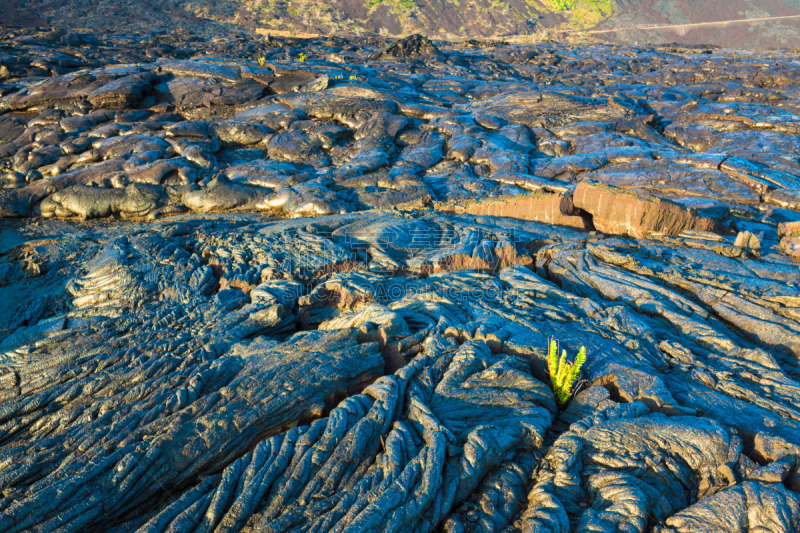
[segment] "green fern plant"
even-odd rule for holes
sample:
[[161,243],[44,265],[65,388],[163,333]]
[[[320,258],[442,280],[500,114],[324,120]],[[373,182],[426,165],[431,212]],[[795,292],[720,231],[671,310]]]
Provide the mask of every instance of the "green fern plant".
[[560,359],[558,356],[558,346],[556,340],[551,340],[549,351],[548,365],[551,381],[551,385],[557,402],[559,406],[564,406],[569,400],[573,393],[572,389],[580,373],[581,368],[586,360],[586,354],[585,347],[581,347],[573,363],[567,362],[567,352],[563,349]]

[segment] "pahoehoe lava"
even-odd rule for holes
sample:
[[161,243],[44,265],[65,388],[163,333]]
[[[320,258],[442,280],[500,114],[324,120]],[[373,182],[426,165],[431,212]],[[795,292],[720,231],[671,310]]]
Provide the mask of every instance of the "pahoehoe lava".
[[[238,35],[99,33],[2,29],[0,39],[0,531],[148,533],[417,532],[732,532],[797,532],[800,519],[800,54],[784,51],[741,52],[726,49],[550,44],[523,47],[492,41],[434,42],[418,35],[392,42],[373,37],[305,40]],[[557,405],[548,382],[548,339],[557,339],[571,354],[586,345],[583,387],[564,409]]]

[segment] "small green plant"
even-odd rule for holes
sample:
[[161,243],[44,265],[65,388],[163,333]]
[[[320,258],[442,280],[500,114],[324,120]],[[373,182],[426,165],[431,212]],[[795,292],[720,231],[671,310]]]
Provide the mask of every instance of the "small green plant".
[[567,362],[567,354],[566,350],[562,350],[562,354],[560,358],[558,356],[558,346],[556,340],[551,340],[549,351],[548,367],[550,375],[552,388],[557,402],[560,407],[565,405],[571,397],[573,392],[572,389],[580,373],[580,369],[586,360],[586,356],[585,347],[581,347],[573,363]]
[[299,61],[301,62],[305,62],[307,58],[305,54],[301,52],[299,56]]
[[570,2],[569,0],[553,0],[552,3],[556,11],[565,11],[570,10],[574,6],[574,2]]
[[263,67],[265,62],[265,57],[262,57],[258,58],[258,64]]

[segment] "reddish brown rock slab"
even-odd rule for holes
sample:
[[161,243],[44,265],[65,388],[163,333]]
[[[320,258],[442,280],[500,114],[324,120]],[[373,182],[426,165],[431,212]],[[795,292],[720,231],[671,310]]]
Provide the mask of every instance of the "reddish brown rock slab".
[[481,202],[468,205],[451,207],[450,211],[460,214],[501,217],[567,226],[587,231],[594,230],[590,219],[573,214],[572,196],[532,194],[496,201]]
[[763,200],[767,203],[779,206],[780,207],[793,210],[800,210],[800,191],[791,189],[776,189],[763,196]]
[[675,236],[687,230],[698,230],[725,233],[725,229],[718,223],[710,219],[697,216],[694,212],[670,201],[584,179],[577,187],[573,195],[574,206],[591,214],[594,227],[599,231],[610,234],[627,235],[636,238],[644,238],[653,233]]
[[800,237],[783,237],[780,242],[780,247],[783,252],[788,256],[796,259],[800,259]]
[[431,264],[421,266],[419,273],[426,275],[467,270],[472,270],[480,272],[498,272],[505,268],[518,265],[528,267],[533,264],[533,260],[530,256],[519,254],[513,245],[507,245],[494,249],[490,259],[459,253],[446,256]]
[[778,224],[778,233],[779,237],[800,237],[800,221],[792,221]]
[[740,171],[725,166],[724,162],[720,170],[726,174],[741,181],[762,194],[774,190],[774,186],[770,183],[758,177],[749,175]]
[[734,246],[740,248],[758,250],[761,246],[760,239],[749,231],[739,232],[735,241]]
[[800,447],[787,441],[781,437],[768,432],[760,432],[755,436],[754,443],[754,450],[750,456],[760,464],[768,464],[788,455],[800,454]]

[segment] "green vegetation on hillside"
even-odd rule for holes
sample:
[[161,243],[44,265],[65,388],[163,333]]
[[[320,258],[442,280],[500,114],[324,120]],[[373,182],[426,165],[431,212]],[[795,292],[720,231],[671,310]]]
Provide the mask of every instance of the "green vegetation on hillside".
[[366,7],[370,9],[382,4],[387,4],[391,6],[395,12],[411,13],[419,8],[414,0],[366,0]]
[[614,0],[547,0],[555,12],[563,13],[567,15],[570,20],[569,25],[582,29],[596,24],[613,13],[615,6]]
[[[616,0],[523,0],[512,5],[508,0],[450,0],[444,4],[421,0],[362,0],[367,12],[367,17],[345,4],[333,4],[319,0],[192,0],[181,4],[184,9],[198,18],[287,33],[329,33],[344,32],[359,35],[375,33],[390,37],[421,33],[433,38],[456,39],[467,37],[501,37],[526,36],[538,40],[549,30],[568,33],[592,27],[614,12]],[[565,21],[555,28],[547,28],[541,24],[541,14],[559,13]]]

